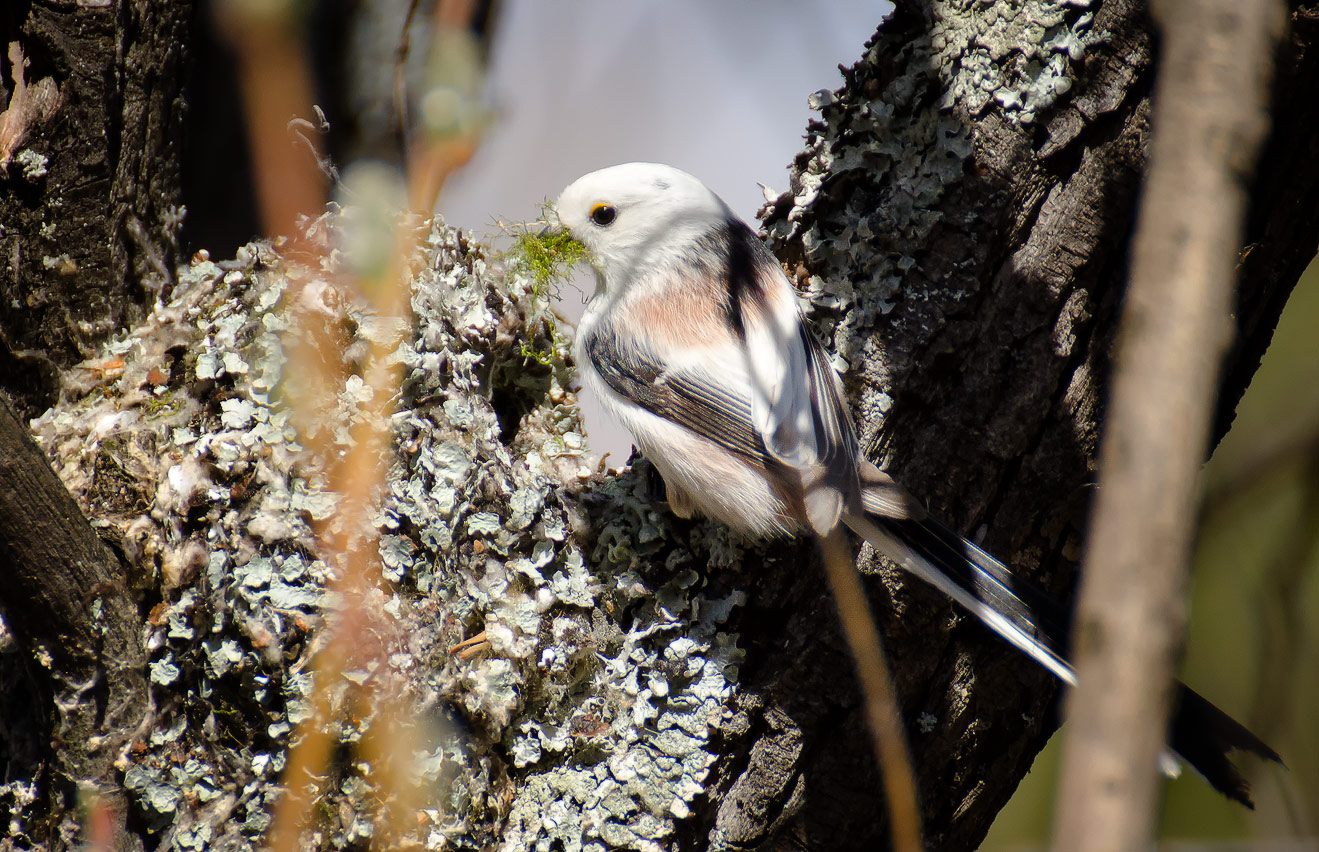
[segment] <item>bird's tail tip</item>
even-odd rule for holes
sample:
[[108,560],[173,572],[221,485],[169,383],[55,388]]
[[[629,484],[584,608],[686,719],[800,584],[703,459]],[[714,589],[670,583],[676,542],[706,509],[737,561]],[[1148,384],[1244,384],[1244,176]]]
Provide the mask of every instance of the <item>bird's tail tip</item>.
[[1180,685],[1178,700],[1170,726],[1170,746],[1213,787],[1228,798],[1253,811],[1254,805],[1251,788],[1240,768],[1231,760],[1236,754],[1247,753],[1285,767],[1285,763],[1276,751],[1245,726],[1185,685]]

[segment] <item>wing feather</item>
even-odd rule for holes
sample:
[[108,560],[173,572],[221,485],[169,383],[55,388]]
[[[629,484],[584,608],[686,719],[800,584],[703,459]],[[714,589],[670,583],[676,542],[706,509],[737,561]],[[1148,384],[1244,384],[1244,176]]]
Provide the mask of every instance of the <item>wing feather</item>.
[[799,328],[803,347],[810,358],[812,409],[816,419],[815,424],[820,461],[842,481],[857,479],[858,448],[851,418],[846,408],[837,374],[832,368],[820,344],[803,323]]
[[[844,507],[860,505],[861,492],[857,465],[858,447],[837,376],[820,346],[802,320],[795,293],[775,258],[744,224],[737,222],[729,228],[730,259],[745,258],[742,262],[729,261],[729,299],[735,304],[736,327],[742,330],[747,375],[750,380],[752,417],[771,457],[798,472],[811,528],[822,534],[835,526]],[[752,275],[752,283],[738,280]]]
[[606,330],[592,332],[586,343],[585,351],[598,375],[614,393],[646,410],[708,439],[753,464],[764,467],[770,460],[763,439],[752,421],[750,400],[712,377],[699,372],[666,365],[653,353],[634,341],[628,342]]
[[690,268],[666,271],[691,287],[693,281],[722,285],[727,338],[679,342],[666,339],[665,325],[674,300],[666,291],[636,290],[627,310],[650,321],[590,327],[582,350],[604,385],[621,399],[702,436],[773,476],[800,496],[810,528],[820,534],[832,529],[847,506],[862,506],[857,443],[839,381],[821,347],[803,323],[793,289],[774,258],[743,222],[730,219],[722,233],[713,233],[692,256]]

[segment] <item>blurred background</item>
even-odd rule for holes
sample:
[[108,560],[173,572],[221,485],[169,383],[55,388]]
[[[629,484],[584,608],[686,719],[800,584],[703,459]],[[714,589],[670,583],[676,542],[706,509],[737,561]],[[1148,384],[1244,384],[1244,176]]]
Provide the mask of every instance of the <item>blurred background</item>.
[[[1180,678],[1254,730],[1283,756],[1288,769],[1251,763],[1256,812],[1229,806],[1192,772],[1167,783],[1160,833],[1168,840],[1185,842],[1184,851],[1244,849],[1241,839],[1309,837],[1308,846],[1265,846],[1276,851],[1314,849],[1319,827],[1319,564],[1319,344],[1319,263],[1312,263],[1293,293],[1262,364],[1238,409],[1236,421],[1204,470],[1202,507],[1194,567],[1190,630]],[[1055,734],[1006,809],[1002,811],[981,850],[997,852],[1047,848],[1062,739]]]
[[[362,163],[384,161],[426,176],[421,193],[448,222],[499,241],[509,225],[537,218],[541,205],[583,172],[634,159],[666,162],[699,176],[749,221],[764,200],[758,182],[781,191],[808,120],[807,95],[842,84],[837,65],[852,63],[890,6],[885,0],[721,2],[702,0],[309,0],[202,0],[196,22],[188,155],[184,160],[187,246],[223,259],[265,229],[260,222],[258,163],[246,129],[255,110],[285,88],[285,78],[258,65],[264,52],[252,37],[251,16],[261,17],[261,31],[302,47],[310,74],[298,96],[323,108],[329,130],[310,136],[345,175]],[[1196,777],[1168,783],[1161,833],[1177,849],[1236,849],[1247,838],[1315,837],[1319,827],[1319,625],[1319,404],[1319,269],[1313,266],[1291,299],[1271,347],[1229,433],[1206,468],[1190,637],[1182,678],[1250,726],[1284,755],[1290,771],[1258,766],[1255,813],[1230,806]],[[1047,848],[1058,760],[1056,736],[981,847],[996,852]],[[594,448],[621,465],[630,451],[625,435],[598,417],[590,399],[583,401]],[[562,310],[575,316],[594,283],[583,277],[562,291]],[[279,120],[275,145],[288,146],[282,105],[265,105]]]

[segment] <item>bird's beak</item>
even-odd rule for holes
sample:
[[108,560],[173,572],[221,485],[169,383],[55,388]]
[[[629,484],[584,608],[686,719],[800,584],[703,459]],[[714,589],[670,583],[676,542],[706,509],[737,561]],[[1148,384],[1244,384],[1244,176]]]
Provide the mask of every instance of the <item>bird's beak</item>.
[[566,230],[563,226],[558,214],[556,210],[550,205],[546,204],[543,210],[543,217],[546,225],[541,229],[538,235],[543,238],[563,234]]

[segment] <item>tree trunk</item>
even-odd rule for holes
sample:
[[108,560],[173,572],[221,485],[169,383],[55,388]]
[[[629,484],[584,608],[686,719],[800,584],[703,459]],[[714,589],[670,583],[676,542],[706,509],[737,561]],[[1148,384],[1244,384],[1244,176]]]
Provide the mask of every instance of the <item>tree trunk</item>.
[[[99,538],[26,429],[0,399],[0,608],[5,624],[42,671],[26,684],[28,695],[49,695],[53,702],[43,730],[52,749],[53,777],[45,777],[37,763],[10,765],[7,772],[32,773],[43,782],[47,823],[33,838],[55,850],[78,840],[77,808],[108,807],[108,823],[116,848],[141,848],[140,840],[127,840],[124,823],[130,809],[121,787],[116,763],[124,758],[133,738],[140,735],[147,710],[146,653],[143,645],[141,616],[125,582],[121,562]],[[5,722],[10,735],[27,736],[21,725]]]
[[[0,252],[5,270],[0,275],[0,390],[13,400],[24,418],[37,415],[57,399],[60,370],[91,356],[109,335],[143,318],[155,299],[173,286],[178,258],[177,235],[185,213],[179,204],[186,36],[191,7],[189,0],[116,0],[102,3],[67,0],[13,0],[0,11],[0,50],[16,44],[29,65],[24,72],[29,85],[49,78],[58,92],[58,105],[48,114],[31,114],[19,120],[26,130],[14,146],[7,171],[0,172]],[[8,69],[8,92],[16,89],[17,69]]]
[[[381,714],[403,713],[441,728],[421,775],[435,807],[401,829],[469,848],[873,849],[887,845],[887,827],[851,666],[810,542],[749,544],[714,523],[678,521],[656,506],[644,461],[618,476],[592,475],[583,462],[561,339],[536,303],[537,286],[451,230],[435,227],[414,267],[416,336],[395,353],[407,376],[394,428],[399,448],[382,517],[384,572],[400,585],[381,594],[403,630],[381,635],[409,688],[399,707],[350,703],[370,673],[329,685],[339,747],[310,841],[324,847],[371,838],[378,780],[357,745]],[[766,222],[774,245],[814,305],[817,324],[847,367],[846,379],[867,451],[948,521],[1065,597],[1074,576],[1149,117],[1150,33],[1139,4],[1117,0],[1099,7],[976,5],[974,14],[938,4],[906,3],[887,21],[837,93],[817,95],[822,114]],[[341,392],[310,424],[334,450],[356,410],[364,339],[378,332],[327,268],[297,268],[258,246],[226,269],[197,259],[174,294],[123,346],[124,367],[85,378],[36,428],[81,504],[124,539],[129,574],[160,597],[146,625],[156,715],[124,763],[140,836],[148,846],[251,848],[263,838],[294,728],[308,711],[313,630],[335,605],[314,529],[332,525],[337,501],[322,491],[321,462],[289,425],[279,342],[293,312],[308,312],[344,345]],[[929,850],[974,849],[1055,725],[1053,682],[943,599],[865,556],[860,562],[887,640],[913,748]],[[1319,232],[1315,119],[1306,112],[1319,93],[1312,28],[1298,15],[1280,81],[1277,123],[1257,186],[1240,294],[1240,344],[1227,368],[1219,411],[1231,412]],[[460,658],[447,647],[484,629],[491,646]],[[345,226],[327,215],[313,237]],[[113,442],[99,431],[118,414]]]
[[[1150,24],[1139,2],[1114,2],[1094,8],[1062,7],[1043,16],[1031,3],[1019,11],[999,4],[968,17],[940,4],[899,4],[837,93],[816,96],[822,112],[793,168],[792,189],[773,203],[764,221],[780,254],[810,297],[832,349],[851,361],[846,381],[869,454],[955,526],[1066,599],[1073,581],[1102,419],[1104,387],[1126,273],[1128,243],[1147,146],[1152,66]],[[716,831],[730,845],[754,843],[774,829],[768,848],[867,849],[885,845],[887,828],[864,742],[860,705],[833,686],[850,677],[847,655],[839,650],[821,575],[779,570],[748,607],[789,614],[781,641],[767,636],[760,665],[747,667],[742,701],[750,707],[736,751],[750,758],[723,779],[724,800],[713,808]],[[908,720],[929,849],[974,849],[1056,725],[1056,684],[931,590],[865,559],[873,594]],[[1257,179],[1239,290],[1239,335],[1219,393],[1220,437],[1272,333],[1285,296],[1315,252],[1319,210],[1312,109],[1319,87],[1312,20],[1300,15],[1279,78],[1275,129]]]
[[188,2],[17,0],[0,8],[0,49],[6,54],[0,133],[0,307],[0,399],[12,399],[19,418],[0,400],[0,572],[0,606],[6,629],[32,662],[14,667],[14,650],[6,641],[5,683],[26,701],[6,701],[6,777],[32,781],[44,818],[22,830],[8,823],[19,839],[56,849],[80,842],[84,815],[104,829],[87,837],[96,843],[142,845],[124,830],[129,811],[117,765],[142,727],[147,708],[146,659],[138,601],[127,587],[120,562],[88,523],[22,424],[59,400],[63,370],[97,353],[108,336],[142,319],[157,297],[172,288],[178,261],[179,175]]

